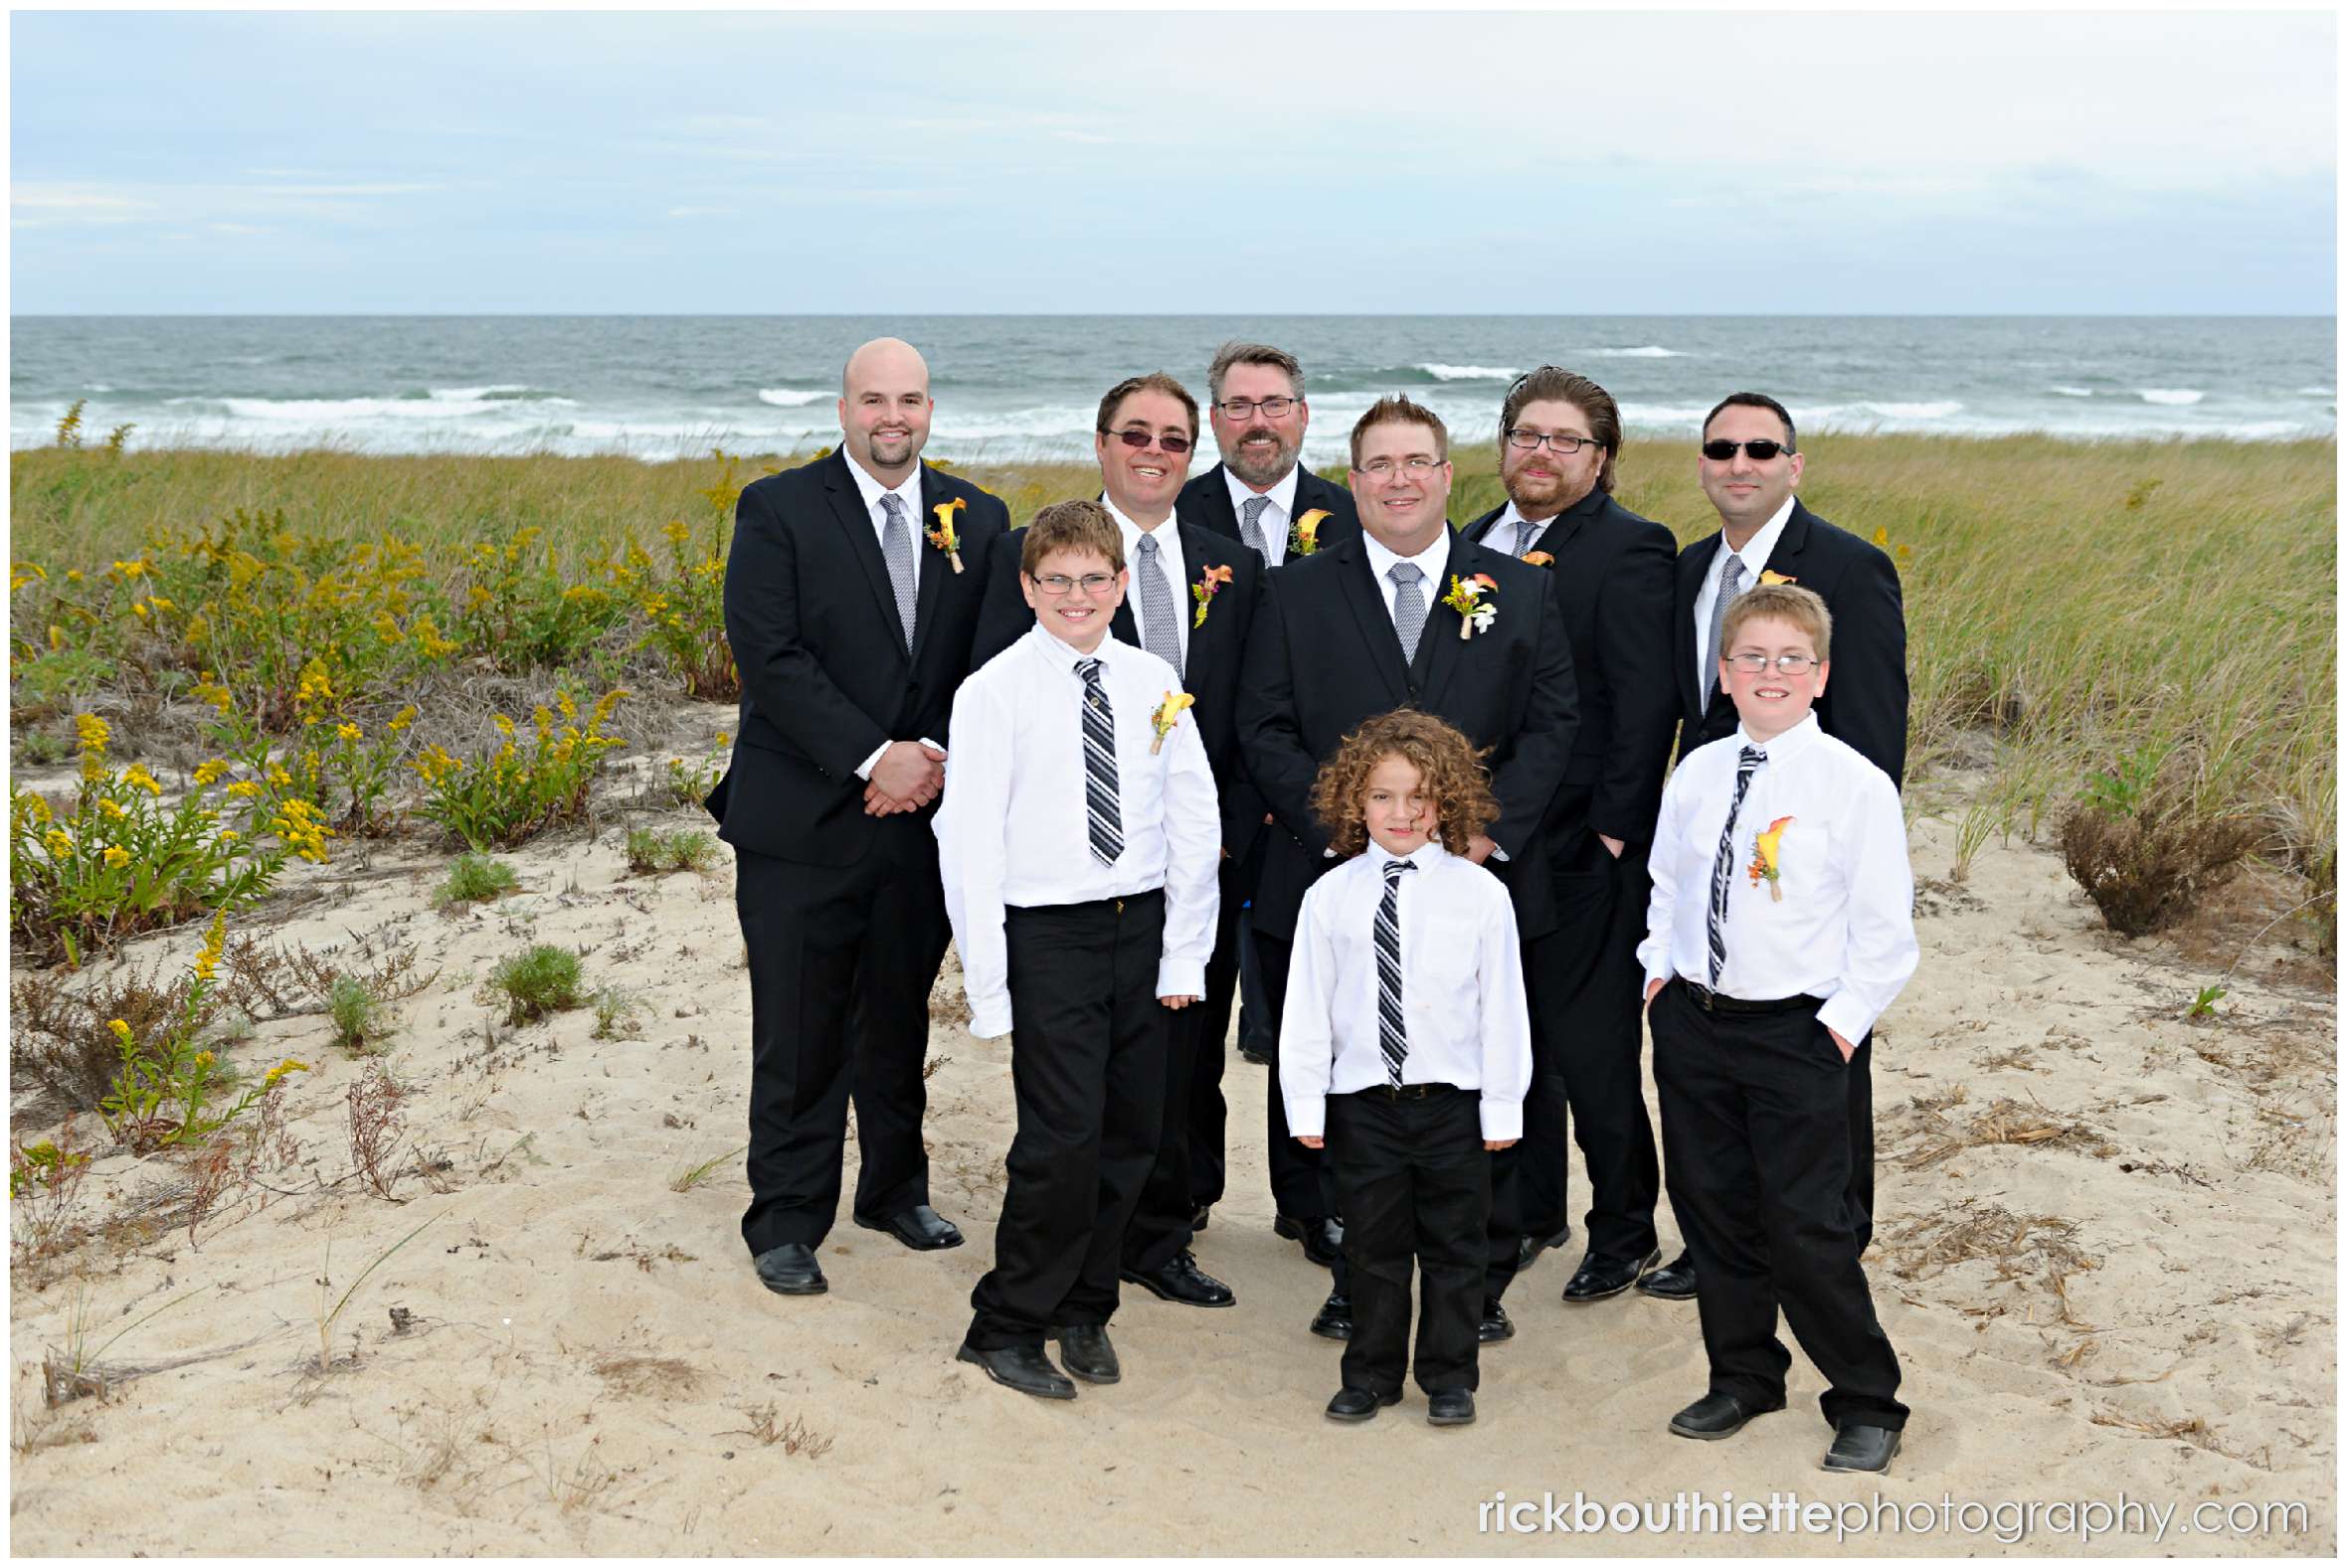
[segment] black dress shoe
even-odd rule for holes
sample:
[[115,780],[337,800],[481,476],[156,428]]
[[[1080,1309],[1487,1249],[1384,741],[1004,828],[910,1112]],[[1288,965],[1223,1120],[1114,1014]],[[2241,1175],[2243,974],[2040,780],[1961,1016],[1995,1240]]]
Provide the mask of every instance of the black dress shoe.
[[1123,1270],[1119,1275],[1122,1280],[1142,1286],[1160,1299],[1177,1304],[1203,1307],[1225,1307],[1235,1305],[1235,1295],[1228,1286],[1199,1270],[1192,1255],[1183,1249],[1158,1269],[1150,1271]]
[[1252,1048],[1242,1044],[1239,1048],[1239,1053],[1244,1061],[1260,1066],[1273,1066],[1273,1059],[1269,1054]]
[[1197,1207],[1192,1217],[1192,1231],[1201,1231],[1209,1226],[1210,1206],[1203,1205]]
[[758,1276],[768,1289],[778,1294],[797,1296],[825,1294],[827,1283],[815,1259],[813,1248],[790,1242],[756,1255],[754,1261]]
[[1715,1441],[1732,1436],[1755,1416],[1782,1410],[1785,1404],[1781,1396],[1769,1403],[1753,1404],[1735,1395],[1714,1391],[1686,1407],[1671,1418],[1668,1429],[1675,1435],[1706,1441]]
[[1514,1336],[1516,1330],[1499,1298],[1486,1296],[1477,1334],[1480,1343],[1489,1343],[1507,1340]]
[[1314,1335],[1347,1342],[1352,1337],[1354,1326],[1349,1296],[1332,1292],[1310,1324],[1310,1330]]
[[1474,1392],[1466,1389],[1447,1389],[1430,1392],[1428,1406],[1428,1424],[1436,1426],[1458,1426],[1472,1424],[1476,1418]]
[[1696,1271],[1690,1256],[1684,1251],[1669,1264],[1647,1274],[1636,1283],[1641,1294],[1658,1299],[1676,1301],[1694,1300],[1697,1295]]
[[1660,1249],[1655,1249],[1643,1258],[1629,1257],[1588,1252],[1563,1290],[1562,1301],[1571,1304],[1585,1304],[1607,1299],[1623,1293],[1656,1268],[1661,1258]]
[[1061,1348],[1061,1363],[1068,1375],[1098,1384],[1114,1384],[1121,1380],[1121,1370],[1117,1356],[1104,1325],[1071,1325],[1050,1330],[1052,1337],[1058,1340]]
[[993,1382],[1040,1399],[1071,1400],[1078,1395],[1074,1383],[1050,1363],[1040,1346],[1025,1345],[980,1350],[965,1341],[958,1350],[956,1360],[980,1366]]
[[1345,1387],[1331,1399],[1325,1412],[1329,1419],[1351,1423],[1366,1422],[1374,1417],[1380,1408],[1398,1403],[1401,1396],[1398,1391],[1381,1395],[1366,1389]]
[[1853,1422],[1842,1422],[1820,1468],[1833,1471],[1885,1473],[1900,1446],[1900,1431]]
[[1300,1242],[1308,1260],[1324,1268],[1333,1268],[1343,1251],[1343,1229],[1341,1221],[1329,1217],[1295,1218],[1285,1215],[1276,1215],[1274,1227],[1275,1235]]
[[1562,1246],[1571,1237],[1571,1228],[1568,1224],[1551,1235],[1543,1236],[1525,1235],[1520,1241],[1516,1269],[1521,1272],[1530,1267],[1537,1258],[1540,1252]]
[[905,1247],[923,1251],[948,1249],[962,1245],[965,1239],[958,1228],[938,1215],[929,1205],[915,1205],[881,1221],[857,1216],[854,1223],[862,1228],[893,1234]]

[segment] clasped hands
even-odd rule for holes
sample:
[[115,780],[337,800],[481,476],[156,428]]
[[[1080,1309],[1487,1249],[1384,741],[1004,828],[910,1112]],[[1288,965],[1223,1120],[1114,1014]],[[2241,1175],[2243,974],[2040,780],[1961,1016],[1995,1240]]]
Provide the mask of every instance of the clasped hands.
[[873,766],[864,795],[865,813],[877,817],[920,809],[935,800],[943,787],[945,752],[915,741],[901,741],[890,744]]

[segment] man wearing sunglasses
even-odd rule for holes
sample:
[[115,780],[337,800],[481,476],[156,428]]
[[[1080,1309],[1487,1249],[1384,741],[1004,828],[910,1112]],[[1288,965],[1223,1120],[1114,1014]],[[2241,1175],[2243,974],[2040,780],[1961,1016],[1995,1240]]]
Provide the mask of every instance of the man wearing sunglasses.
[[[1095,438],[1103,504],[1122,533],[1131,584],[1111,619],[1111,635],[1161,655],[1180,673],[1217,787],[1222,833],[1221,911],[1202,1004],[1176,1012],[1169,1049],[1158,1154],[1125,1236],[1121,1277],[1166,1301],[1202,1307],[1228,1307],[1235,1301],[1230,1288],[1200,1270],[1192,1253],[1194,1215],[1189,1130],[1200,1055],[1212,1055],[1215,1069],[1205,1088],[1219,1110],[1220,1055],[1237,981],[1235,874],[1263,813],[1239,763],[1234,695],[1262,578],[1261,564],[1243,544],[1178,518],[1176,502],[1198,435],[1198,406],[1177,380],[1160,372],[1131,378],[1110,389],[1098,408]],[[1023,636],[1035,619],[1018,589],[1020,538],[1013,532],[993,552],[974,649],[974,668]]]
[[[1734,598],[1763,580],[1796,584],[1824,598],[1833,625],[1833,681],[1814,706],[1821,728],[1858,751],[1898,784],[1902,782],[1908,708],[1902,598],[1896,568],[1886,552],[1808,511],[1793,493],[1806,467],[1788,411],[1768,395],[1738,391],[1716,405],[1705,422],[1699,456],[1699,481],[1720,517],[1722,530],[1690,546],[1679,557],[1674,620],[1682,714],[1679,756],[1735,732],[1738,715],[1717,677],[1718,627]],[[1852,1162],[1847,1199],[1861,1253],[1872,1235],[1873,1146],[1870,1040],[1847,1063]],[[1648,1294],[1676,1300],[1695,1296],[1694,1268],[1684,1253],[1639,1285]]]
[[1644,1099],[1638,958],[1651,886],[1646,867],[1680,701],[1671,663],[1675,540],[1668,528],[1628,510],[1612,497],[1622,427],[1616,401],[1594,380],[1545,365],[1512,385],[1501,409],[1499,462],[1508,502],[1464,528],[1464,537],[1521,559],[1545,560],[1570,642],[1581,717],[1572,755],[1541,826],[1557,905],[1556,928],[1525,945],[1525,970],[1534,1025],[1535,1075],[1520,1147],[1495,1155],[1489,1295],[1499,1300],[1517,1271],[1570,1235],[1566,1204],[1567,1125],[1585,1159],[1590,1184],[1584,1256],[1561,1294],[1572,1305],[1619,1296],[1661,1261],[1654,1217],[1661,1186],[1655,1141]]
[[730,768],[706,803],[736,854],[736,903],[750,969],[752,1054],[745,1239],[763,1284],[781,1296],[821,1295],[828,1287],[814,1254],[836,1218],[847,1111],[852,1100],[862,1159],[852,1210],[855,1222],[924,1252],[961,1245],[960,1231],[930,1208],[924,1140],[927,1002],[950,933],[931,818],[940,788],[952,700],[967,671],[984,579],[956,572],[943,549],[923,537],[951,507],[961,553],[982,557],[1008,526],[1003,502],[920,460],[933,412],[926,362],[908,343],[886,337],[863,345],[846,360],[837,410],[843,438],[831,456],[754,481],[741,492],[723,588],[725,629],[739,669],[743,697]]

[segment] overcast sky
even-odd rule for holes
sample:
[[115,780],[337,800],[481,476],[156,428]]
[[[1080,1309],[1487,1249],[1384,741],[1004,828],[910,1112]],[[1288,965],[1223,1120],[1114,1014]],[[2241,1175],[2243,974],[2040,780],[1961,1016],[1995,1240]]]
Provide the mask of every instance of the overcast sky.
[[2319,313],[2335,308],[2337,24],[2330,15],[1297,14],[1164,10],[1107,15],[16,14],[11,21],[12,310],[21,313],[691,312]]

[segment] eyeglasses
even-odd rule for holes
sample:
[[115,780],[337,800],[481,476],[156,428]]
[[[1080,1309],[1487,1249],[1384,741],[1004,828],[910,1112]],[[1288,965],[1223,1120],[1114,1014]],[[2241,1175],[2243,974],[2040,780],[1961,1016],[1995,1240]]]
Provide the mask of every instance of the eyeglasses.
[[1097,597],[1106,592],[1116,584],[1114,575],[1088,574],[1079,578],[1071,578],[1059,573],[1029,578],[1043,594],[1056,598],[1066,596],[1071,590],[1080,588],[1087,597]]
[[1358,466],[1357,471],[1381,480],[1390,477],[1398,469],[1413,479],[1422,478],[1440,465],[1440,459],[1420,455],[1403,458],[1397,465],[1393,459],[1379,457]]
[[1507,439],[1512,446],[1527,450],[1535,449],[1544,443],[1560,455],[1573,456],[1585,445],[1597,444],[1595,437],[1569,434],[1546,435],[1524,429],[1512,429],[1507,434]]
[[1176,435],[1161,435],[1140,429],[1127,429],[1113,432],[1103,429],[1098,432],[1103,436],[1113,436],[1130,448],[1145,449],[1154,440],[1168,453],[1176,455],[1188,452],[1193,444],[1190,438]]
[[1728,461],[1734,457],[1739,446],[1752,460],[1764,462],[1792,449],[1788,444],[1773,439],[1757,438],[1740,442],[1724,439],[1706,440],[1701,446],[1703,457],[1715,461]]
[[1766,672],[1772,665],[1778,674],[1797,675],[1822,663],[1817,657],[1792,653],[1779,654],[1772,659],[1767,655],[1754,652],[1727,655],[1726,662],[1746,675],[1757,675]]
[[1267,418],[1276,420],[1285,416],[1300,400],[1287,397],[1272,397],[1261,399],[1233,398],[1215,405],[1228,418],[1234,420],[1247,419],[1258,410]]

